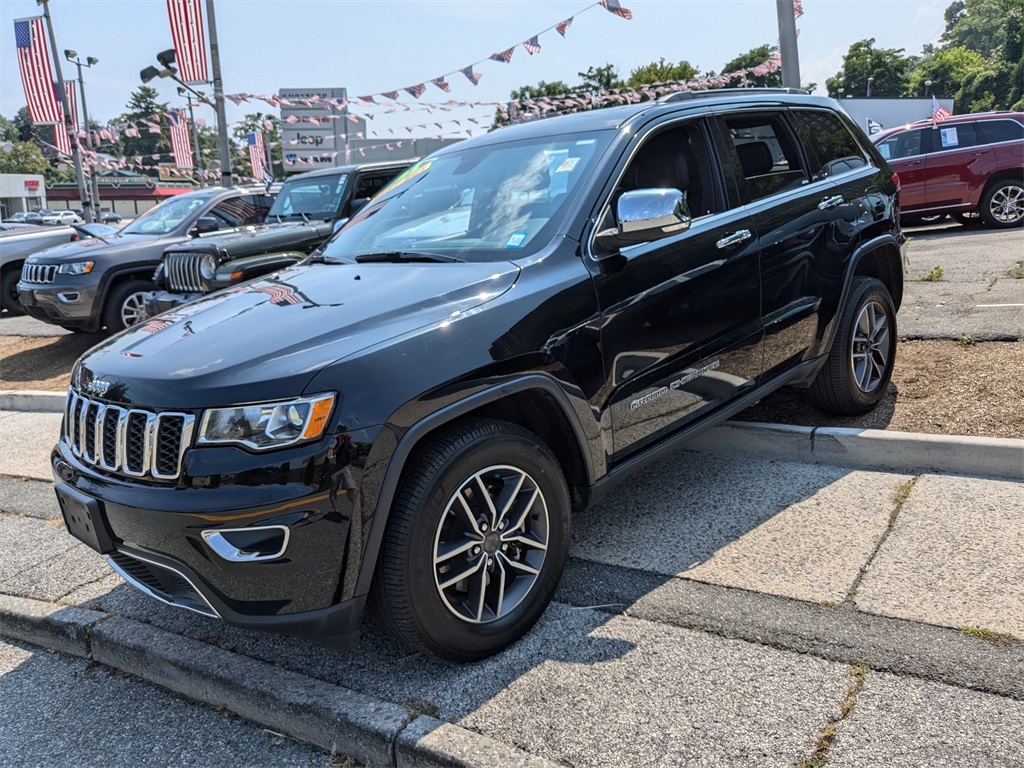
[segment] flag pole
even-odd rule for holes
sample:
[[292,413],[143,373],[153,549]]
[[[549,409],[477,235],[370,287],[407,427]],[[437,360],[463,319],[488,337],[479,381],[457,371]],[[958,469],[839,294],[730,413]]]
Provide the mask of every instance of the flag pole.
[[214,5],[214,0],[206,0],[210,46],[211,60],[213,75],[214,98],[218,124],[218,139],[221,170],[221,187],[228,188],[232,187],[230,149],[228,139],[226,113],[216,28]]
[[37,5],[42,6],[47,28],[57,82],[57,89],[61,102],[65,127],[71,141],[72,156],[83,214],[87,223],[93,222],[92,208],[89,203],[85,182],[78,131],[74,129],[69,102],[59,61],[53,25],[48,6],[48,0],[37,0]]

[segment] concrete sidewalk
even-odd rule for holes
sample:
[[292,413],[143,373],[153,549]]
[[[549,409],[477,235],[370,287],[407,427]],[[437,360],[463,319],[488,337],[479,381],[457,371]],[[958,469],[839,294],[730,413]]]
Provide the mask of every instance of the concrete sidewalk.
[[555,601],[535,629],[515,647],[483,663],[455,668],[407,654],[369,618],[361,646],[349,653],[332,652],[295,639],[248,632],[157,603],[124,584],[96,554],[63,532],[49,480],[47,455],[59,428],[59,413],[0,414],[0,634],[91,659],[236,713],[274,730],[375,765],[721,765],[782,766],[827,757],[829,766],[906,765],[1022,765],[1024,757],[1024,441],[985,441],[732,425],[712,431],[699,445],[716,453],[681,452],[644,470],[575,522],[572,558]]

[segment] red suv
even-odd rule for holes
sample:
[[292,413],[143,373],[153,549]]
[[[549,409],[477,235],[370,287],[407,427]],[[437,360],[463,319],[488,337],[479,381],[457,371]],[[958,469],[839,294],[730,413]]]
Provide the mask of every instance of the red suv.
[[1024,220],[1024,112],[991,112],[955,116],[933,124],[930,120],[884,131],[871,137],[881,153],[898,174],[901,186],[900,203],[904,218],[922,218],[950,213],[961,222],[975,212],[988,224],[998,227],[1020,226]]

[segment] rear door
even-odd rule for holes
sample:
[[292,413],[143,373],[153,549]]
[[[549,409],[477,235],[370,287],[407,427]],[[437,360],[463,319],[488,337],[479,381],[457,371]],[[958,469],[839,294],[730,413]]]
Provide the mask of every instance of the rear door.
[[995,150],[984,142],[972,121],[949,125],[941,123],[930,129],[931,137],[931,150],[926,159],[926,203],[929,208],[950,207],[975,202],[989,175],[995,170],[996,162]]
[[598,213],[597,232],[614,225],[613,208],[620,194],[631,189],[676,188],[685,194],[692,220],[688,230],[650,242],[626,247],[615,253],[601,252],[596,242],[590,242],[594,259],[589,261],[600,303],[607,400],[614,432],[614,458],[622,458],[753,389],[762,364],[758,254],[750,216],[740,207],[728,207],[720,166],[706,120],[677,120],[653,126],[632,142]]

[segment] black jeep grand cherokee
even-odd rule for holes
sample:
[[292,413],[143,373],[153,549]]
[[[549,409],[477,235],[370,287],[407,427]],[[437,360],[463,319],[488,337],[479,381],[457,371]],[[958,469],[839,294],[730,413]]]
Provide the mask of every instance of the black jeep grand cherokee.
[[614,482],[785,384],[805,386],[815,404],[838,413],[866,412],[881,399],[893,369],[905,240],[898,226],[897,178],[871,144],[831,100],[784,92],[746,90],[689,95],[518,125],[446,148],[412,167],[379,193],[319,254],[294,267],[156,317],[104,342],[76,364],[61,438],[53,456],[58,495],[69,531],[98,550],[126,580],[159,599],[245,627],[285,632],[341,646],[355,639],[368,598],[394,633],[415,650],[462,662],[491,655],[523,635],[546,608],[567,558],[571,516],[599,499]]

